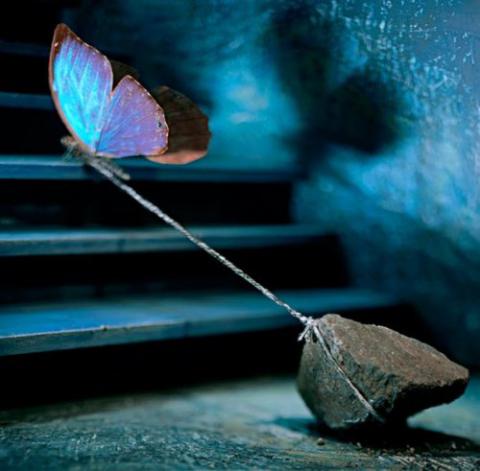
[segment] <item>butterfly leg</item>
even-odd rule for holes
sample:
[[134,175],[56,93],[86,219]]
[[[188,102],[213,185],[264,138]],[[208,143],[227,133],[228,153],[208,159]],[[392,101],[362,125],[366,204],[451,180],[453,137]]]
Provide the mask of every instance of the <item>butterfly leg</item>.
[[69,136],[66,136],[61,139],[61,144],[64,146],[65,150],[64,154],[63,154],[62,158],[67,162],[77,161],[80,153],[76,144],[74,140]]

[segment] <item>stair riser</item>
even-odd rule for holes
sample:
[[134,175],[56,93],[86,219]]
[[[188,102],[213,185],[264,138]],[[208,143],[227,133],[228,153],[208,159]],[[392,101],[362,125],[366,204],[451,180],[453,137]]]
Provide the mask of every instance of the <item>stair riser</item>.
[[[0,229],[10,229],[32,225],[32,229],[52,225],[75,229],[87,226],[114,227],[142,227],[150,225],[159,226],[159,221],[107,182],[93,180],[88,182],[60,182],[32,181],[23,183],[8,181],[2,182],[0,190]],[[291,192],[291,185],[287,183],[264,184],[260,183],[234,183],[134,182],[135,188],[177,219],[188,225],[220,222],[224,224],[257,224],[286,223],[290,221],[289,204]]]
[[[113,255],[52,256],[2,258],[0,303],[4,303],[46,300],[68,300],[148,294],[155,294],[168,290],[181,290],[254,289],[200,250],[193,248],[186,251]],[[336,238],[324,237],[317,241],[298,245],[221,250],[226,255],[261,282],[272,288],[332,287],[347,285],[348,278],[340,247]]]

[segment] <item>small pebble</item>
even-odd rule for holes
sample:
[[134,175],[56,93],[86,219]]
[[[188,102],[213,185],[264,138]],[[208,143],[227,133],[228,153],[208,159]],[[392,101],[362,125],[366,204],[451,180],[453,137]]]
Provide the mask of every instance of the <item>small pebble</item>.
[[325,440],[321,437],[319,438],[318,438],[316,443],[317,443],[318,446],[323,446],[325,444]]

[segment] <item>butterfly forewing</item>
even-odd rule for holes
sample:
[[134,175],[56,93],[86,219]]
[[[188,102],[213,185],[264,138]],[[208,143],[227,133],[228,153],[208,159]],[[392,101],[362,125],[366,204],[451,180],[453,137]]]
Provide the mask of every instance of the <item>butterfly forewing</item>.
[[126,75],[114,89],[96,151],[98,155],[113,157],[123,157],[135,155],[155,155],[163,153],[167,149],[168,129],[162,108],[144,88],[133,77]]
[[50,85],[53,99],[60,116],[71,133],[89,152],[94,153],[104,124],[109,106],[113,80],[112,68],[107,58],[95,49],[85,43],[79,38],[65,25],[57,25],[54,35],[50,57]]

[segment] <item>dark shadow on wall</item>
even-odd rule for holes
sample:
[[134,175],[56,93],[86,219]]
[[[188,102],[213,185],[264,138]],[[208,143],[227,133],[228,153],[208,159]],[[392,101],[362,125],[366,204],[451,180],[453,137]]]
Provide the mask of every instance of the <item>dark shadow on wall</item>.
[[289,7],[278,9],[261,39],[263,49],[277,69],[284,91],[293,98],[302,123],[299,133],[287,143],[307,162],[322,156],[325,145],[331,143],[351,147],[360,151],[366,156],[376,155],[397,142],[402,136],[401,126],[398,118],[401,114],[402,104],[393,83],[381,75],[380,65],[371,60],[347,74],[342,81],[338,72],[356,59],[348,56],[353,53],[342,46],[341,26],[334,22],[322,18],[311,2],[306,1]]

